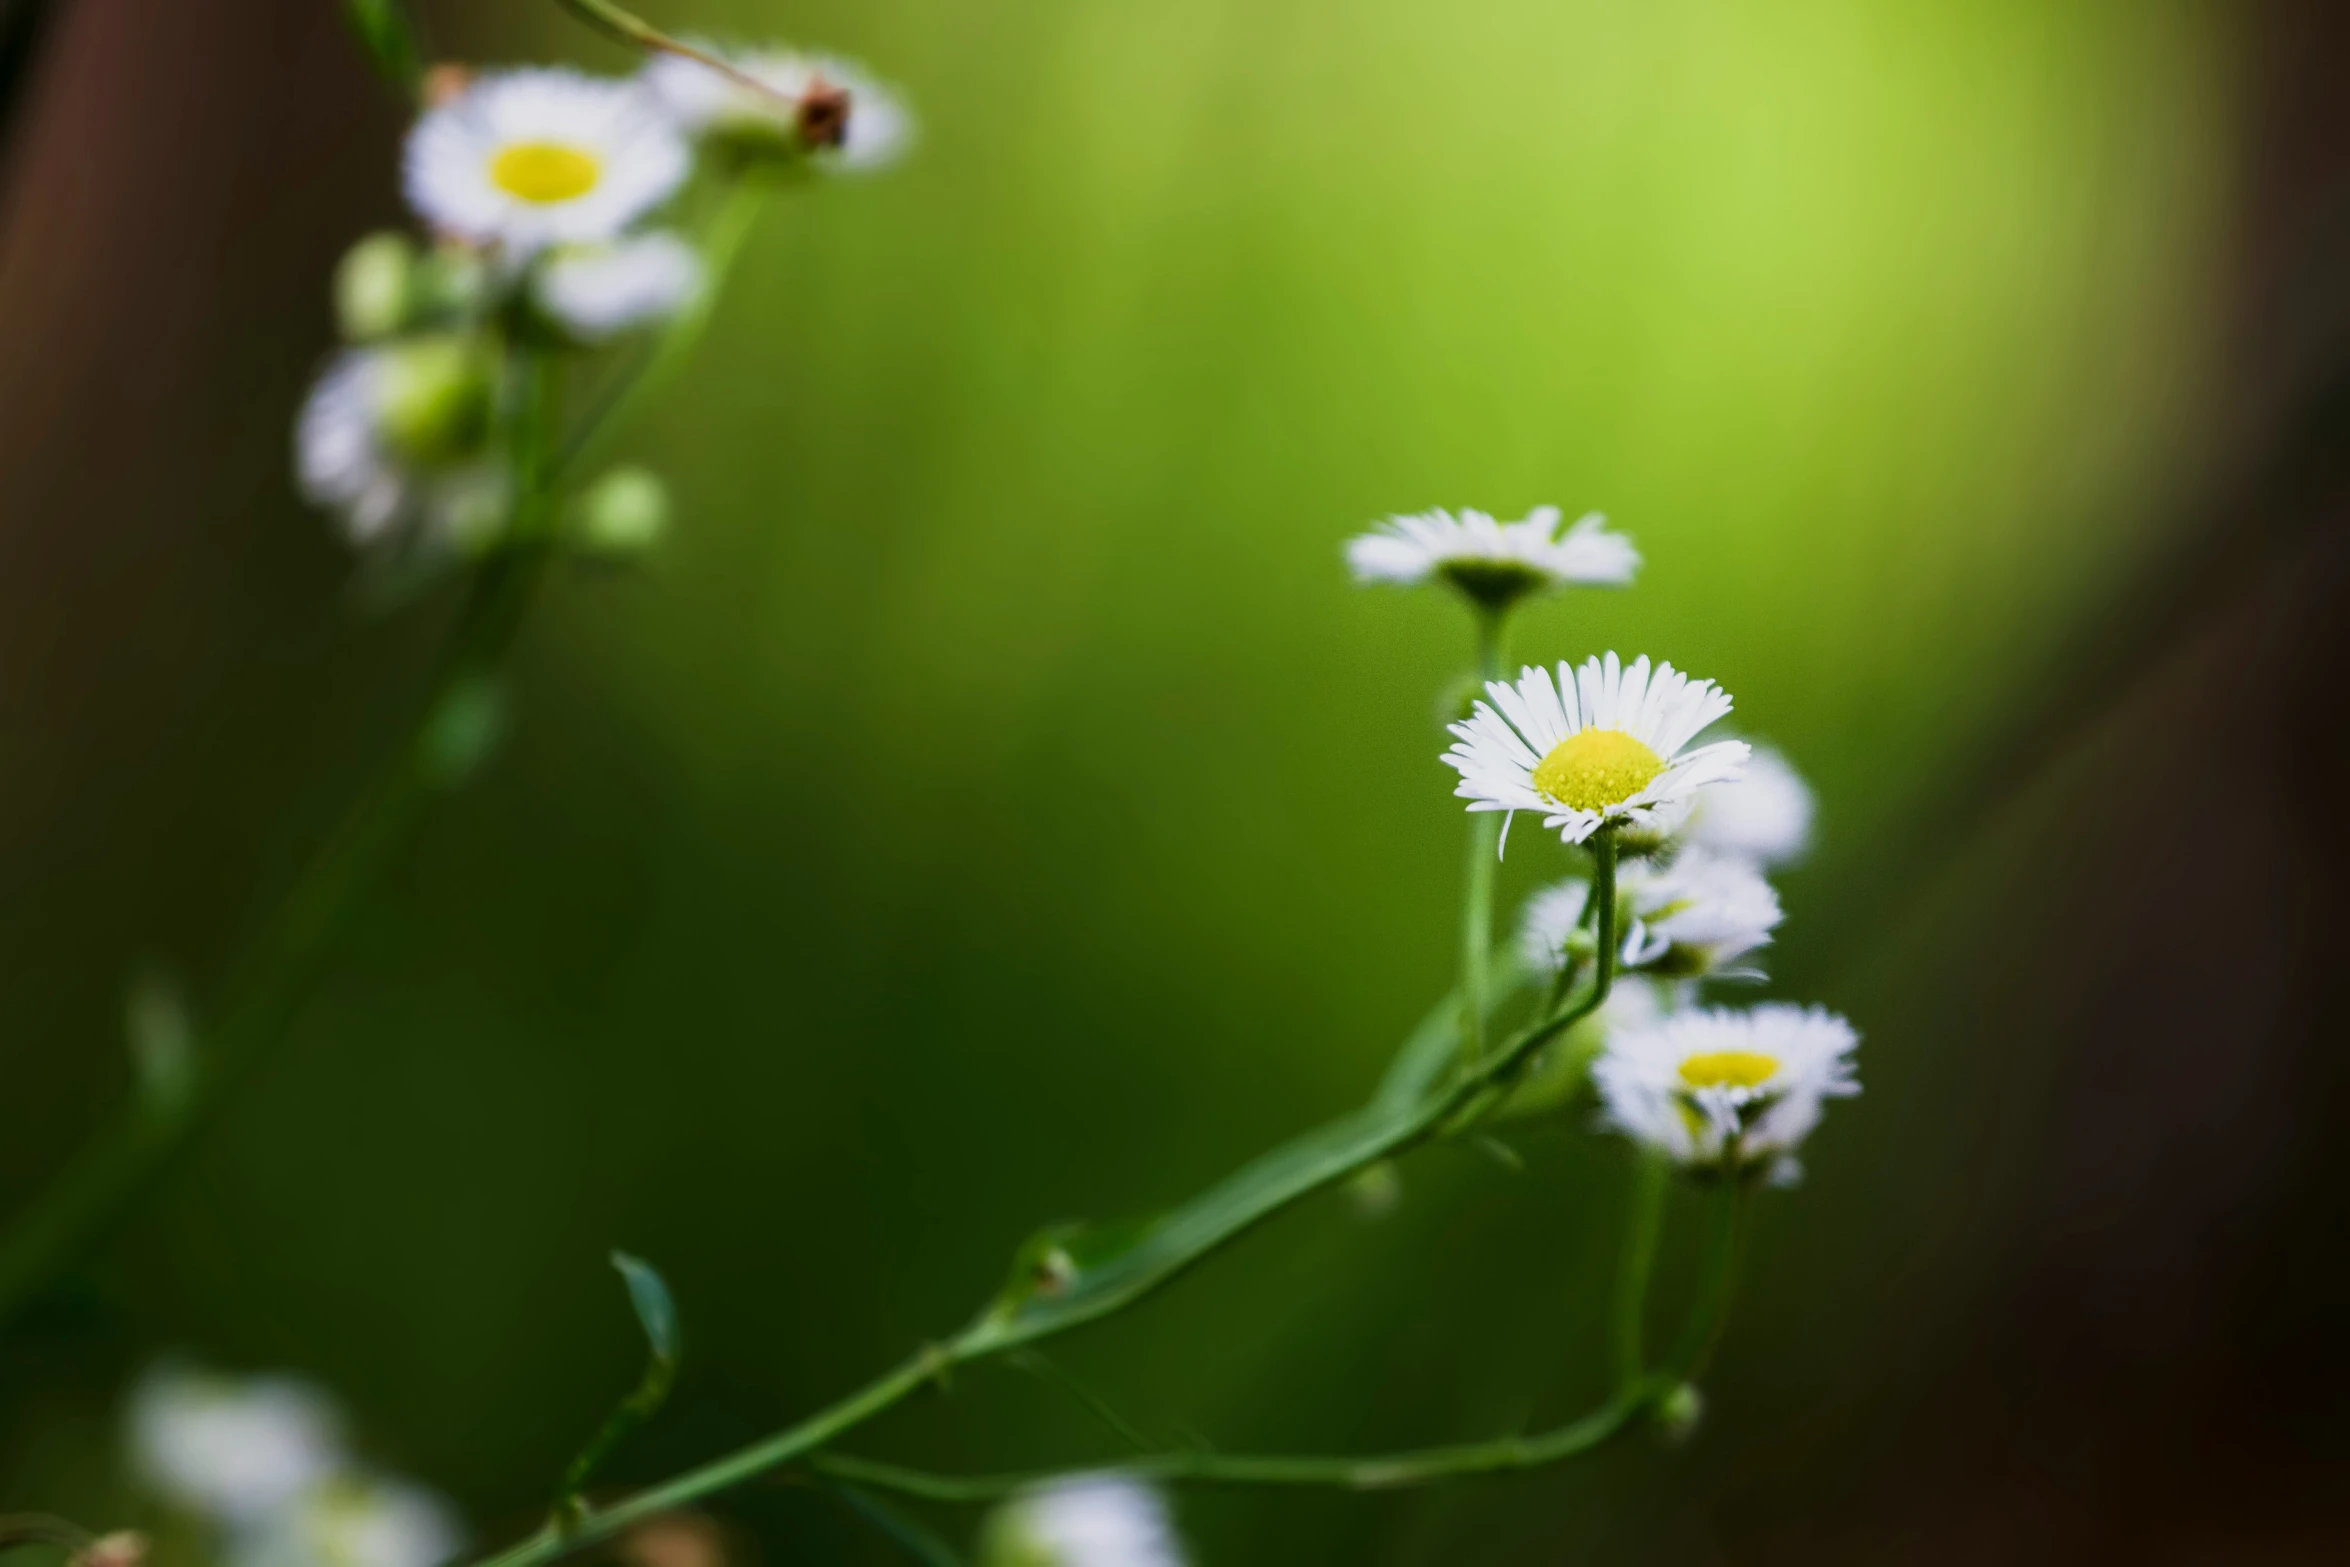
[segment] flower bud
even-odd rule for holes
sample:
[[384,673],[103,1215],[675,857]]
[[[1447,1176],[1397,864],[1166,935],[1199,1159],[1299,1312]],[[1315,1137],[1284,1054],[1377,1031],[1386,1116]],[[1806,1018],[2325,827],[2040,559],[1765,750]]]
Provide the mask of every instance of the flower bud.
[[609,558],[629,558],[643,554],[657,544],[669,524],[670,502],[666,486],[658,475],[645,468],[633,465],[614,468],[597,479],[579,498],[576,539],[590,553]]
[[487,357],[475,341],[457,335],[421,337],[385,349],[378,370],[376,409],[384,442],[399,457],[422,464],[448,464],[475,454],[487,440],[495,396]]
[[1687,1441],[1695,1432],[1702,1421],[1704,1401],[1700,1390],[1692,1384],[1683,1382],[1674,1387],[1657,1402],[1654,1413],[1655,1429],[1665,1441],[1677,1444]]
[[382,232],[363,239],[344,256],[334,275],[334,297],[339,326],[346,340],[360,344],[389,336],[409,325],[415,256],[411,243],[398,233]]

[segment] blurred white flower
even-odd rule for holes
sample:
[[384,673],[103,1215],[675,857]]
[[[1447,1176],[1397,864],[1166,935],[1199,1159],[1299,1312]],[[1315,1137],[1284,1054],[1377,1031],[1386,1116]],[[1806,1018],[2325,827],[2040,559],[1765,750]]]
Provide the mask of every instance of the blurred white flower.
[[370,545],[411,529],[458,545],[482,542],[502,524],[505,502],[504,469],[486,454],[493,391],[486,371],[458,339],[429,338],[348,351],[335,360],[313,389],[299,416],[296,433],[296,473],[305,498],[339,513],[351,542]]
[[602,79],[565,69],[535,68],[483,75],[421,117],[409,135],[405,157],[405,188],[412,207],[437,230],[523,258],[551,245],[608,242],[673,194],[690,170],[690,152],[673,125],[636,82]]
[[1348,542],[1345,556],[1357,582],[1414,586],[1439,576],[1482,605],[1500,609],[1525,594],[1571,585],[1621,585],[1630,582],[1641,560],[1628,538],[1607,530],[1601,514],[1589,514],[1560,534],[1560,509],[1543,505],[1518,522],[1502,523],[1483,511],[1435,511],[1392,518]]
[[1526,667],[1516,683],[1490,681],[1468,720],[1448,726],[1456,742],[1442,758],[1462,776],[1455,793],[1477,811],[1536,812],[1569,843],[1582,842],[1603,825],[1649,826],[1700,787],[1736,777],[1749,749],[1739,741],[1720,742],[1684,752],[1691,738],[1730,711],[1731,699],[1710,681],[1692,681],[1666,663],[1653,669],[1644,655],[1627,667],[1612,652],[1574,669],[1561,663],[1555,685],[1549,669]]
[[1812,791],[1779,751],[1766,746],[1755,748],[1741,777],[1704,788],[1693,799],[1686,829],[1692,843],[1725,855],[1743,857],[1767,867],[1785,864],[1801,856],[1809,844],[1815,805]]
[[[1626,863],[1618,870],[1618,899],[1625,916],[1619,961],[1627,968],[1653,968],[1666,977],[1690,978],[1715,973],[1768,942],[1783,915],[1775,892],[1752,865],[1691,846],[1665,865],[1645,860]],[[1525,905],[1520,932],[1520,951],[1529,968],[1556,970],[1567,939],[1578,924],[1590,887],[1585,880],[1571,877],[1539,892]]]
[[1115,1475],[1078,1476],[1030,1490],[1005,1504],[989,1522],[981,1560],[985,1567],[1181,1567],[1183,1555],[1161,1495],[1150,1486]]
[[1612,1126],[1686,1164],[1770,1164],[1781,1177],[1793,1174],[1792,1153],[1818,1122],[1825,1099],[1859,1092],[1850,1056],[1859,1038],[1846,1020],[1820,1009],[1773,1002],[1747,1010],[1707,1009],[1677,1013],[1612,1035],[1591,1070]]
[[148,1371],[135,1386],[130,1402],[128,1423],[132,1465],[143,1481],[173,1504],[231,1526],[245,1526],[265,1518],[332,1474],[343,1462],[339,1418],[325,1395],[300,1382],[281,1378],[234,1379],[167,1364]]
[[820,168],[859,173],[884,167],[902,157],[914,138],[914,121],[902,98],[858,63],[830,55],[775,48],[737,52],[699,41],[695,44],[770,90],[764,94],[695,60],[671,54],[659,54],[644,67],[641,79],[654,97],[689,135],[717,137],[755,148],[808,155]]
[[534,299],[543,312],[573,337],[594,343],[673,315],[689,301],[702,283],[702,269],[698,253],[680,237],[664,231],[626,237],[607,245],[571,247],[554,252],[537,268],[533,283]]
[[436,1494],[403,1481],[344,1472],[322,1481],[255,1526],[232,1534],[226,1554],[227,1567],[437,1567],[460,1551],[464,1536],[450,1507]]

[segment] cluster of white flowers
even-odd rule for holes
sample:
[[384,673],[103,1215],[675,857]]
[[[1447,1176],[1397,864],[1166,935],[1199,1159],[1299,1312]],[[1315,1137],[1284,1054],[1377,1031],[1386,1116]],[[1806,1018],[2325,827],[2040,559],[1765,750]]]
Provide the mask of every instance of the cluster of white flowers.
[[[1700,1006],[1704,982],[1762,977],[1752,963],[1782,920],[1781,904],[1765,873],[1802,855],[1810,840],[1812,793],[1781,755],[1734,740],[1694,743],[1733,706],[1721,688],[1640,656],[1627,663],[1611,652],[1575,666],[1525,667],[1515,681],[1489,680],[1443,756],[1471,813],[1503,812],[1502,852],[1516,812],[1534,813],[1567,844],[1588,846],[1603,831],[1625,856],[1615,874],[1616,985],[1606,1006],[1558,1040],[1516,1097],[1515,1110],[1546,1107],[1565,1097],[1559,1063],[1577,1075],[1587,1059],[1610,1126],[1688,1165],[1793,1177],[1793,1153],[1829,1098],[1857,1092],[1850,1057],[1858,1038],[1846,1022],[1820,1010],[1768,1004],[1740,1012]],[[1640,563],[1630,543],[1589,517],[1561,536],[1558,509],[1543,506],[1516,524],[1471,511],[1394,518],[1350,542],[1347,556],[1358,581],[1412,584],[1440,580],[1496,619],[1524,597],[1569,585],[1623,584]],[[1520,954],[1529,971],[1566,978],[1595,965],[1598,915],[1590,879],[1574,876],[1537,892],[1521,916]]]
[[225,1567],[438,1567],[461,1548],[463,1537],[449,1506],[433,1492],[357,1464],[345,1447],[341,1419],[328,1397],[306,1384],[285,1378],[236,1379],[166,1364],[147,1373],[134,1388],[128,1414],[130,1457],[140,1480],[161,1500],[214,1530]]
[[982,1541],[981,1567],[1182,1567],[1184,1555],[1163,1499],[1153,1488],[1119,1475],[1078,1475],[1036,1487],[1006,1502],[988,1521]]
[[606,78],[562,68],[434,73],[436,99],[411,129],[404,152],[403,189],[430,242],[383,233],[360,243],[342,265],[337,293],[346,348],[322,376],[297,421],[297,475],[306,497],[338,514],[353,543],[438,556],[482,551],[506,537],[515,513],[514,455],[504,439],[535,395],[513,352],[518,345],[546,353],[585,351],[662,322],[691,306],[707,282],[701,253],[681,233],[651,225],[707,172],[709,185],[806,170],[851,172],[886,165],[908,145],[912,122],[897,97],[851,62],[772,49],[730,57],[712,45],[701,51],[725,66],[663,53],[631,78]]

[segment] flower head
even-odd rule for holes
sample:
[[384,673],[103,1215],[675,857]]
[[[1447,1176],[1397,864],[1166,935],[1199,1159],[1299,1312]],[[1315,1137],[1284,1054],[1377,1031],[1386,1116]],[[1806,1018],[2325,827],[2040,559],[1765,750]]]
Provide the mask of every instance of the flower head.
[[572,337],[591,344],[666,318],[682,308],[702,283],[700,256],[683,239],[664,231],[626,237],[606,245],[571,247],[554,252],[536,270],[532,285],[535,302],[542,311]]
[[341,513],[347,535],[357,544],[376,544],[411,532],[435,543],[469,544],[488,538],[502,524],[506,497],[504,474],[487,449],[495,396],[489,369],[475,345],[459,337],[425,337],[348,351],[335,360],[311,392],[299,416],[296,433],[297,474],[305,498]]
[[1091,1475],[1059,1481],[1027,1491],[1006,1504],[989,1522],[981,1558],[985,1567],[1181,1567],[1182,1553],[1160,1494],[1145,1484],[1113,1475]]
[[1808,846],[1814,812],[1813,793],[1786,759],[1772,747],[1755,748],[1740,778],[1706,787],[1693,798],[1686,829],[1691,843],[1724,855],[1742,857],[1765,866],[1781,865],[1800,857]]
[[404,158],[407,198],[425,220],[440,231],[523,258],[556,244],[589,244],[612,240],[675,192],[689,170],[690,154],[674,127],[636,83],[601,79],[565,69],[535,68],[483,75],[422,116],[410,133]]
[[1621,585],[1630,582],[1641,560],[1628,538],[1607,530],[1601,514],[1589,514],[1560,534],[1560,509],[1543,505],[1518,522],[1502,523],[1482,511],[1436,511],[1394,517],[1349,541],[1345,554],[1357,582],[1417,585],[1438,576],[1487,609],[1502,609],[1525,595],[1571,585]]
[[1771,1168],[1782,1177],[1793,1173],[1792,1153],[1820,1119],[1824,1099],[1858,1093],[1850,1056],[1859,1039],[1847,1021],[1820,1009],[1773,1002],[1747,1010],[1707,1009],[1682,1012],[1614,1034],[1591,1071],[1612,1126],[1684,1164]]
[[1644,655],[1626,667],[1612,652],[1574,669],[1560,664],[1555,685],[1549,669],[1527,667],[1515,683],[1492,681],[1467,720],[1448,726],[1456,741],[1443,758],[1462,776],[1455,795],[1470,801],[1469,811],[1536,812],[1568,842],[1581,842],[1605,825],[1651,826],[1697,789],[1737,776],[1749,747],[1731,740],[1684,751],[1691,738],[1731,710],[1730,698],[1710,681],[1692,681],[1666,663],[1653,669]]
[[461,1549],[463,1535],[450,1508],[438,1495],[407,1482],[346,1471],[309,1488],[300,1498],[254,1527],[233,1536],[226,1557],[228,1567],[437,1567]]
[[282,1378],[235,1379],[167,1365],[151,1370],[135,1385],[127,1424],[133,1467],[159,1494],[179,1506],[220,1522],[240,1526],[266,1517],[330,1475],[342,1462],[340,1420],[326,1396],[305,1384]]
[[[1649,970],[1664,978],[1692,978],[1716,973],[1767,942],[1783,915],[1775,892],[1752,865],[1691,846],[1668,863],[1635,860],[1620,867],[1617,884],[1623,935],[1619,957],[1624,968]],[[1577,878],[1561,881],[1530,898],[1522,918],[1520,941],[1525,962],[1538,970],[1556,968],[1583,911],[1590,884]]]
[[641,81],[679,126],[692,135],[711,138],[756,155],[807,157],[821,169],[856,173],[881,168],[901,158],[913,139],[915,124],[901,97],[855,62],[828,55],[774,48],[736,53],[698,44],[768,90],[763,93],[692,58],[659,54],[644,67]]

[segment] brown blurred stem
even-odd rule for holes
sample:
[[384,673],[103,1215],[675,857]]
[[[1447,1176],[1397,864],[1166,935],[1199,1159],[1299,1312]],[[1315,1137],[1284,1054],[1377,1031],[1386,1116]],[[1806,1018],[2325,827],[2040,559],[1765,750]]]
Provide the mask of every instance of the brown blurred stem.
[[594,29],[622,44],[645,51],[671,54],[700,63],[748,90],[796,109],[797,101],[716,55],[668,35],[625,10],[604,0],[558,0],[559,4]]

